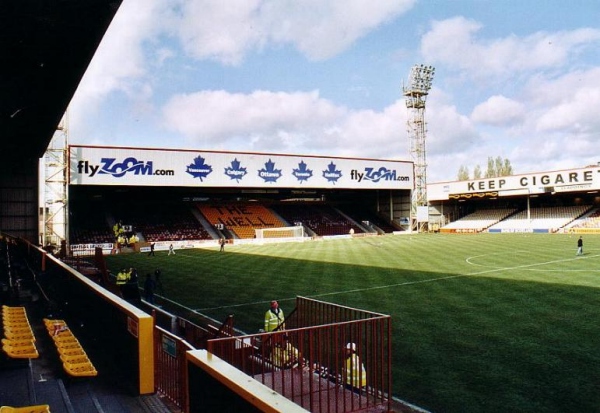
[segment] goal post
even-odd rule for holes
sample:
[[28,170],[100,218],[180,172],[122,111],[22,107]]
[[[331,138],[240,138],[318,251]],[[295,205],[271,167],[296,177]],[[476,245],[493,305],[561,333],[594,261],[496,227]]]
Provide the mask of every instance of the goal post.
[[291,226],[289,227],[263,228],[255,228],[255,239],[265,242],[266,241],[284,241],[288,240],[291,241],[301,239],[305,236],[304,226]]

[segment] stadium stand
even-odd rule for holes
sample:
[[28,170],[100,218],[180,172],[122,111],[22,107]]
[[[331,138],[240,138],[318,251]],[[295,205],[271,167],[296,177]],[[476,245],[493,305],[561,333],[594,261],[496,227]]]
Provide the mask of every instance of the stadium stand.
[[600,228],[600,209],[593,209],[580,217],[574,220],[571,224],[567,225],[568,228]]
[[287,223],[281,220],[267,208],[264,205],[256,203],[224,203],[222,204],[197,204],[198,208],[208,222],[212,225],[222,224],[227,229],[231,231],[239,238],[254,238],[255,232],[255,228],[275,228],[287,226]]
[[93,203],[89,203],[79,208],[73,208],[70,217],[70,242],[73,244],[88,244],[109,243],[114,241],[114,236],[110,226],[107,220],[107,209],[102,205]]
[[528,210],[521,211],[489,227],[488,231],[498,231],[505,230],[520,231],[529,230],[555,232],[564,227],[593,208],[587,204],[582,206],[539,207]]
[[372,211],[368,208],[363,207],[359,205],[349,204],[344,204],[341,208],[343,212],[352,218],[356,222],[362,224],[366,227],[371,229],[378,233],[392,233],[396,231],[402,231],[402,229],[393,225],[388,219],[380,217],[376,211]]
[[[292,226],[301,221],[309,236],[324,236],[347,235],[352,229],[355,234],[366,233],[383,234],[401,230],[373,212],[356,205],[344,205],[342,210],[328,204],[311,202],[239,202],[195,203],[191,210],[188,202],[150,203],[141,202],[131,202],[127,205],[113,205],[104,209],[100,206],[92,206],[88,209],[80,208],[79,211],[89,211],[85,216],[74,216],[70,224],[71,244],[89,244],[112,243],[116,239],[111,226],[116,222],[131,225],[135,234],[139,236],[140,241],[151,242],[198,240],[210,240],[223,236],[227,238],[250,239],[255,238],[255,229]],[[225,229],[218,234],[215,229],[220,223]]]
[[487,209],[479,210],[460,219],[452,222],[442,227],[442,231],[449,230],[457,231],[458,232],[466,230],[475,232],[479,232],[483,231],[514,213],[517,210],[509,208],[503,209]]
[[275,212],[281,216],[287,221],[293,223],[300,222],[319,236],[343,235],[348,234],[351,228],[357,233],[364,233],[364,230],[355,223],[342,215],[332,207],[328,205],[319,204],[317,205],[309,203],[279,203],[272,206]]
[[135,232],[141,233],[144,240],[149,242],[154,241],[172,241],[195,240],[212,239],[209,233],[198,221],[191,212],[188,204],[182,203],[156,203],[152,204],[136,205],[130,208],[122,208],[112,213],[123,223],[133,226]]

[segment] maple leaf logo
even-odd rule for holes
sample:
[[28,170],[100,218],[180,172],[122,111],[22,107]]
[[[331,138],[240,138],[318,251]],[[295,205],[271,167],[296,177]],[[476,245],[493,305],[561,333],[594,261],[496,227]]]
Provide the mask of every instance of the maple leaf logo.
[[205,158],[198,156],[194,160],[191,164],[186,167],[186,172],[193,176],[195,178],[199,178],[202,182],[212,171],[212,166],[205,163]]
[[336,183],[338,179],[342,178],[342,173],[341,171],[336,169],[336,165],[332,162],[328,165],[328,168],[322,172],[324,178],[329,182]]
[[241,163],[236,158],[231,162],[231,166],[225,168],[224,171],[225,175],[226,175],[231,178],[229,179],[235,179],[238,183],[247,173],[247,168],[245,167],[241,167]]
[[298,164],[298,168],[293,170],[292,174],[297,178],[299,182],[307,181],[307,180],[313,176],[313,171],[307,168],[307,164],[303,161],[302,161]]
[[282,175],[281,169],[275,169],[275,164],[270,158],[269,161],[265,163],[265,167],[259,170],[258,171],[258,176],[266,182],[276,182]]

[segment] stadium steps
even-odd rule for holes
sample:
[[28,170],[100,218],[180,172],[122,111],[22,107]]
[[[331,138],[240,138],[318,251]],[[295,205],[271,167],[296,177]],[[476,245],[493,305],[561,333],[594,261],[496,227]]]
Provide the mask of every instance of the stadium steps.
[[367,233],[376,233],[377,231],[371,228],[366,227],[362,222],[358,222],[351,217],[346,214],[342,211],[337,208],[334,208],[334,212],[335,211],[347,220],[353,225],[361,229],[362,232]]
[[193,207],[189,209],[191,213],[195,218],[203,227],[210,235],[213,239],[217,239],[221,237],[219,235],[215,230],[215,229],[207,220],[198,209],[197,207]]

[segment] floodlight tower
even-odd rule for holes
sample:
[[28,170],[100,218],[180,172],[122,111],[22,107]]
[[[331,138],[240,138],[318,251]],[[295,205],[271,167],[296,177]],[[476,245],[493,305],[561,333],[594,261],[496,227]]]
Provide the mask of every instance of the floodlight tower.
[[60,246],[62,241],[67,240],[68,230],[68,192],[67,188],[68,170],[68,117],[65,113],[41,161],[44,186],[41,200],[42,222],[40,238],[42,245]]
[[427,196],[427,181],[426,174],[427,170],[426,155],[426,135],[427,131],[425,119],[425,115],[426,99],[432,84],[435,71],[434,67],[421,64],[412,67],[409,77],[408,85],[403,87],[403,95],[406,100],[406,105],[408,112],[407,123],[407,127],[410,143],[410,151],[414,164],[415,183],[411,201],[411,230],[422,231],[427,225],[427,220],[417,214],[419,207],[427,207],[428,203]]

